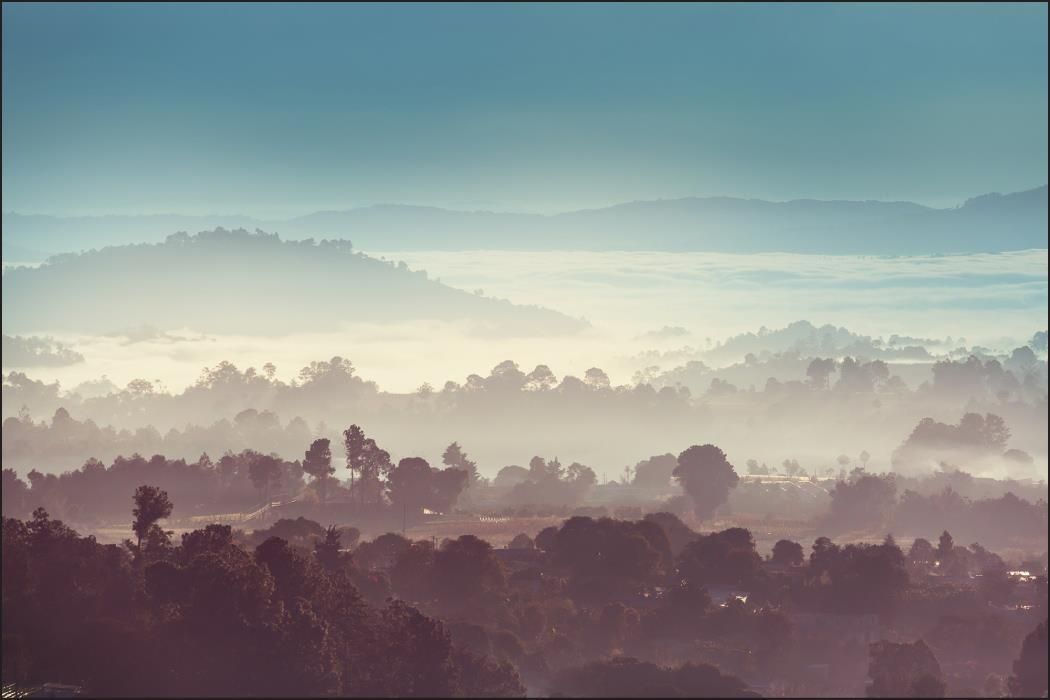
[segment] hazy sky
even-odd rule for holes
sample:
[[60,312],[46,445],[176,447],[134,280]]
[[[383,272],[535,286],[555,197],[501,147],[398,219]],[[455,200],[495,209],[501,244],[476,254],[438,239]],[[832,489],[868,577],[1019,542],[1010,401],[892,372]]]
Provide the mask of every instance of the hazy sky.
[[3,198],[5,211],[69,214],[181,212],[280,216],[383,202],[547,212],[647,198],[716,195],[791,198],[909,199],[944,206],[983,192],[1024,190],[1047,182],[1047,5],[893,5],[500,6],[222,5],[3,5]]

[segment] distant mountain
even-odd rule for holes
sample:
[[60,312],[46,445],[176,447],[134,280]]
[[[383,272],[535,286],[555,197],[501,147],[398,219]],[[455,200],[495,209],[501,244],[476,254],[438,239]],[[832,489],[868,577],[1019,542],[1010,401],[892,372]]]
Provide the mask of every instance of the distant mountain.
[[426,273],[357,253],[344,240],[324,243],[282,241],[277,235],[219,229],[194,236],[176,233],[161,243],[109,247],[87,253],[57,255],[41,266],[9,268],[3,275],[3,333],[74,332],[101,334],[148,326],[164,329],[187,328],[210,333],[274,335],[299,331],[320,331],[353,322],[383,323],[416,320],[467,322],[475,332],[508,335],[547,335],[578,331],[586,323],[547,309],[517,305],[452,288],[428,278]]
[[630,202],[610,207],[551,215],[458,211],[408,205],[380,205],[340,211],[326,211],[281,221],[264,221],[238,216],[204,217],[168,216],[65,218],[3,214],[4,260],[15,259],[8,245],[52,253],[108,245],[154,241],[175,230],[195,231],[216,226],[262,228],[293,238],[347,238],[364,250],[568,249],[585,250],[649,250],[735,252],[779,252],[882,255],[987,252],[1047,247],[1047,186],[1023,192],[981,195],[955,208],[935,209],[909,202],[795,200],[784,202],[718,197]]

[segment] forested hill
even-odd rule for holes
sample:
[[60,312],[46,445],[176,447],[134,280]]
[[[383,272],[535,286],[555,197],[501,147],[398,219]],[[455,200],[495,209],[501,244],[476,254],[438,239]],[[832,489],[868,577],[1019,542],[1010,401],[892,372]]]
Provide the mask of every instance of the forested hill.
[[106,333],[147,325],[165,329],[185,328],[214,333],[274,334],[298,331],[322,331],[355,322],[396,322],[414,320],[463,321],[489,332],[517,335],[542,335],[578,331],[585,323],[547,309],[517,305],[455,289],[427,277],[426,273],[357,253],[347,241],[282,241],[276,234],[218,229],[193,236],[182,233],[171,235],[163,243],[120,246],[52,257],[44,266],[10,268],[3,273],[3,333],[46,332]]
[[407,205],[379,205],[346,210],[324,211],[282,221],[262,221],[246,216],[114,216],[67,218],[9,213],[3,215],[5,262],[29,262],[56,253],[109,245],[158,241],[171,231],[237,226],[266,228],[288,238],[348,238],[362,250],[458,250],[481,249],[532,250],[652,250],[742,253],[763,252],[900,255],[993,252],[1047,247],[1047,186],[1022,192],[981,195],[952,208],[931,208],[911,202],[797,200],[782,202],[722,197],[637,201],[609,207],[548,215],[453,210]]

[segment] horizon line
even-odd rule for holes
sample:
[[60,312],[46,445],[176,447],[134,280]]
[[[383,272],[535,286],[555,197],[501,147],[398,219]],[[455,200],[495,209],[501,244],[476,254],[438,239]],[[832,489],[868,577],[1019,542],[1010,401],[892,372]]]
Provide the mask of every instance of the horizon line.
[[314,209],[296,215],[281,217],[265,217],[244,213],[215,213],[191,214],[175,211],[132,213],[60,214],[11,210],[3,211],[2,216],[47,217],[57,219],[81,219],[170,217],[175,216],[197,218],[217,217],[228,218],[238,217],[256,220],[262,223],[287,222],[317,214],[343,213],[380,208],[398,208],[429,209],[462,214],[496,214],[550,218],[568,214],[598,211],[636,204],[686,201],[691,200],[726,200],[775,204],[788,204],[802,202],[829,203],[852,203],[909,204],[937,211],[947,211],[962,207],[968,202],[984,196],[1006,196],[1031,192],[1048,188],[1048,182],[1030,188],[1008,192],[988,191],[965,198],[953,206],[933,206],[906,199],[823,199],[812,197],[802,197],[780,200],[728,195],[694,195],[627,200],[601,206],[583,207],[546,213],[509,209],[474,209],[458,208],[429,204],[416,204],[404,202],[379,202],[343,208],[330,208]]

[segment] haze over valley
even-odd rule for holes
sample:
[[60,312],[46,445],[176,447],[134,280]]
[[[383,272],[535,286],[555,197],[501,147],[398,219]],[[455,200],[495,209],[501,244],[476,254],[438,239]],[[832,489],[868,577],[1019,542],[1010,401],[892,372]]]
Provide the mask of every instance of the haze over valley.
[[3,697],[1047,697],[1048,464],[1047,11],[1046,4],[695,4],[3,3],[2,406]]

